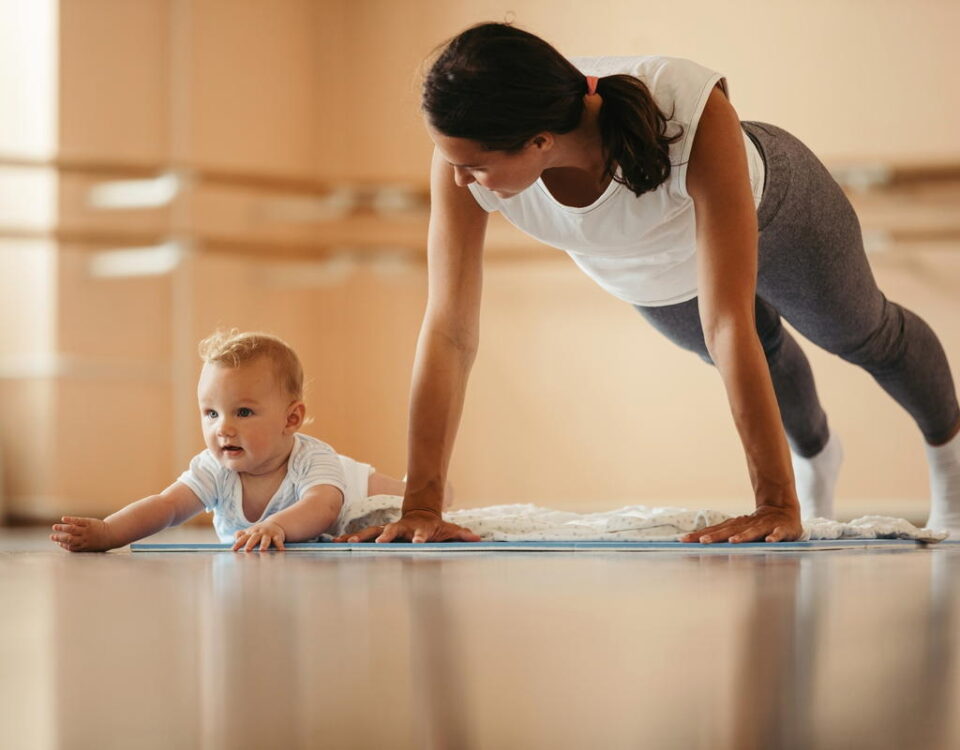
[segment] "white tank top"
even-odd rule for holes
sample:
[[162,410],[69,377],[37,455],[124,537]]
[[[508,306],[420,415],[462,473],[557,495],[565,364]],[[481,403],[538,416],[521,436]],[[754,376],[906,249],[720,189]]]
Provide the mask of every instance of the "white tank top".
[[[558,203],[541,180],[511,198],[501,198],[474,182],[468,186],[477,201],[487,212],[498,211],[512,223],[536,239],[567,252],[579,267],[608,292],[630,303],[645,306],[663,306],[687,301],[697,296],[696,234],[693,202],[686,189],[687,166],[697,126],[710,93],[718,82],[726,93],[726,80],[718,73],[685,59],[655,56],[631,57],[576,58],[571,61],[586,75],[631,74],[646,84],[661,111],[669,118],[668,136],[683,127],[683,136],[668,148],[672,168],[668,179],[656,189],[639,197],[614,180],[597,200],[585,207],[573,207]],[[755,206],[759,205],[764,183],[764,166],[761,155],[749,137],[743,133]]]

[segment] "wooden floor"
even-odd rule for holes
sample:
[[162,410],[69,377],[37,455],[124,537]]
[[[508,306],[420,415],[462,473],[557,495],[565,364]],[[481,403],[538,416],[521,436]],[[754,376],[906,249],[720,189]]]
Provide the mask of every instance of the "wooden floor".
[[[960,748],[960,547],[894,551],[705,555],[682,553],[592,553],[412,554],[399,546],[384,555],[184,553],[71,555],[45,541],[43,531],[0,531],[0,745],[11,748],[588,748],[595,750],[618,748]],[[211,532],[182,530],[166,540],[212,541]]]

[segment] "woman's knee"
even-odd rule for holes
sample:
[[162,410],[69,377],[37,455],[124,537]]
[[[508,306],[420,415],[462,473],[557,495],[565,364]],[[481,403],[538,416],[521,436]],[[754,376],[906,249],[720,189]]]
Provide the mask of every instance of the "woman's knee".
[[907,329],[909,325],[908,312],[898,305],[885,300],[880,317],[867,333],[829,343],[823,347],[846,361],[870,370],[894,368],[902,358],[906,349]]

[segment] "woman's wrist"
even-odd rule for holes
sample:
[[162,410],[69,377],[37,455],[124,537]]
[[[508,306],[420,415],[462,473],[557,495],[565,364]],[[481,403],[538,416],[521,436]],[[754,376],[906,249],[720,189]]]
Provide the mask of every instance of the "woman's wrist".
[[790,466],[789,452],[781,429],[779,437],[782,444],[780,453],[768,453],[757,455],[748,449],[748,463],[751,483],[755,498],[756,507],[800,508],[794,479]]
[[409,479],[401,508],[402,515],[417,512],[425,512],[441,517],[442,513],[443,493],[441,488],[443,484],[439,482],[430,481],[417,488],[411,489]]
[[762,497],[758,496],[756,499],[756,509],[767,507],[788,510],[793,509],[799,512],[800,505],[795,493],[781,496],[768,496]]
[[406,516],[412,513],[421,512],[435,515],[439,518],[442,518],[442,514],[441,509],[427,506],[408,506],[404,504],[401,511],[403,516]]

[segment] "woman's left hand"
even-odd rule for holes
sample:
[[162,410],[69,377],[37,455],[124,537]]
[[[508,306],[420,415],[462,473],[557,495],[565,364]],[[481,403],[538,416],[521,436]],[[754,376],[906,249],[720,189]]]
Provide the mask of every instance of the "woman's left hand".
[[799,539],[803,533],[798,507],[761,506],[751,514],[733,518],[721,523],[682,536],[680,542],[698,542],[703,543],[726,542],[737,543],[759,541],[771,542],[792,541]]

